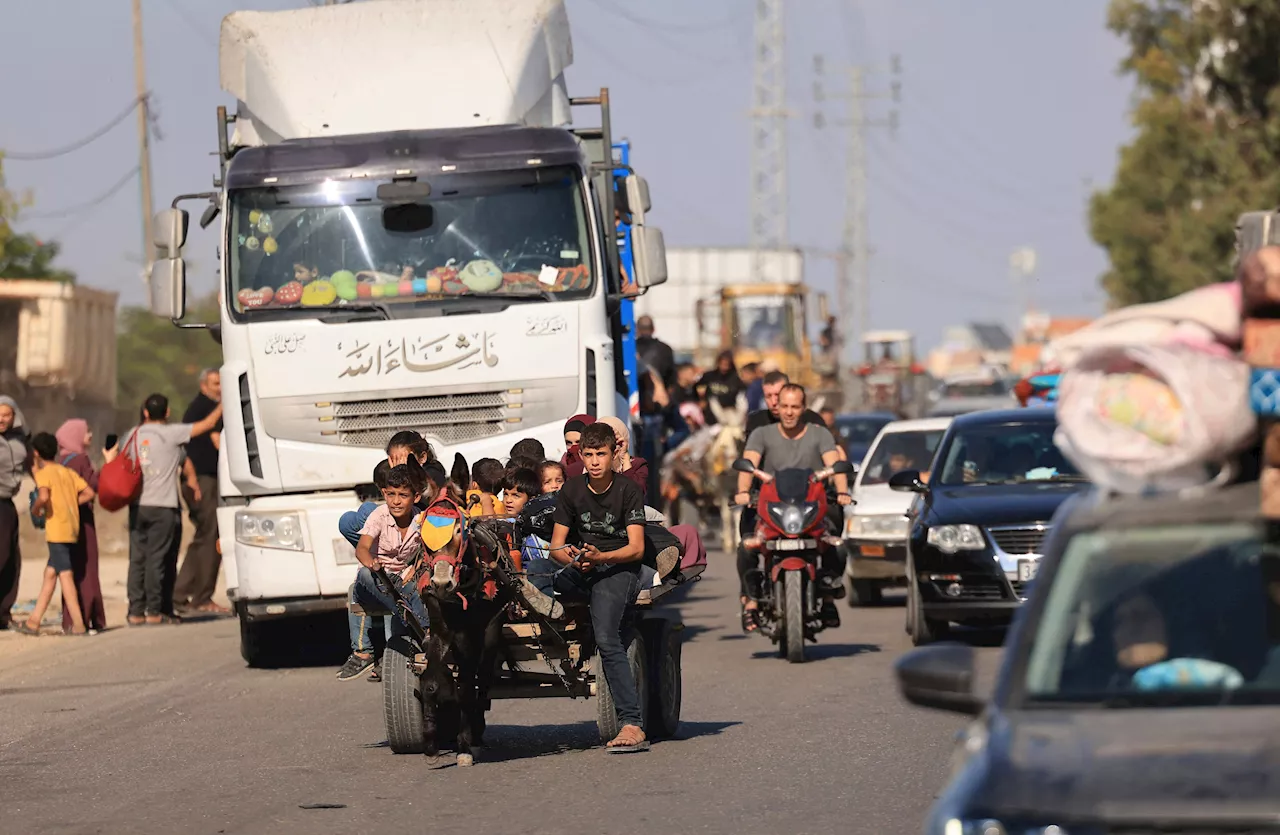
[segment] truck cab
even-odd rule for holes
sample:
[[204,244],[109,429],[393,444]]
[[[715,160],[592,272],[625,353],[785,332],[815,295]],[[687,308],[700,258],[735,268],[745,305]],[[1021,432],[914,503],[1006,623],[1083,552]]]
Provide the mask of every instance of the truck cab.
[[[223,83],[242,102],[234,117],[219,109],[220,174],[215,192],[181,196],[154,221],[157,258],[151,270],[152,310],[178,322],[185,314],[185,200],[208,200],[202,224],[220,220],[221,289],[216,334],[223,347],[224,414],[219,521],[228,589],[242,624],[242,652],[252,665],[265,648],[261,627],[269,620],[344,607],[357,565],[352,547],[338,534],[338,518],[356,506],[390,437],[403,428],[421,433],[447,465],[458,452],[471,462],[487,456],[504,460],[516,440],[536,437],[554,457],[563,450],[562,423],[569,414],[626,415],[628,390],[623,371],[622,285],[614,218],[615,188],[625,192],[637,288],[665,281],[665,251],[660,230],[645,224],[648,187],[635,173],[615,177],[607,92],[555,106],[568,53],[567,19],[558,0],[539,0],[512,20],[499,3],[385,2],[229,16],[223,24]],[[341,32],[347,43],[397,36],[430,25],[470,39],[505,31],[495,48],[503,65],[544,48],[549,31],[563,48],[518,90],[476,89],[474,102],[444,100],[444,108],[370,109],[359,78],[337,81],[328,98],[314,98],[315,78],[302,88],[291,85],[299,30],[317,38]],[[516,100],[485,114],[485,104],[528,90],[537,81],[547,90],[522,116]],[[577,105],[599,111],[600,127],[572,128],[555,114]],[[244,82],[250,70],[265,73],[261,86]],[[285,94],[297,96],[298,108],[278,107]],[[523,27],[528,38],[511,44],[509,31]],[[471,110],[491,123],[472,124]]]

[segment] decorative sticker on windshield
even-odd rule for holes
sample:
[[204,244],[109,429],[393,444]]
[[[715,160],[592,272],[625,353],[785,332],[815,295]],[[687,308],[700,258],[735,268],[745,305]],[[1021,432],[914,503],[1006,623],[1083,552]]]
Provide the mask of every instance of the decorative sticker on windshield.
[[356,377],[368,374],[386,375],[401,369],[413,373],[428,373],[456,366],[461,370],[483,365],[490,368],[498,365],[499,359],[493,345],[494,335],[484,332],[467,334],[448,334],[432,339],[421,337],[414,339],[390,339],[376,343],[359,341],[338,343],[337,348],[349,365],[338,377]]

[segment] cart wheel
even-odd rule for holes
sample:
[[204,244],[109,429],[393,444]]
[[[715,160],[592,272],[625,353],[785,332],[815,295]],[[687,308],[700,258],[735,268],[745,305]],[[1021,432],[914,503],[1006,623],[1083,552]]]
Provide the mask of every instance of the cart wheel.
[[656,657],[652,659],[650,669],[651,677],[649,699],[649,708],[647,714],[646,735],[655,740],[668,739],[675,736],[679,728],[682,698],[682,672],[681,665],[683,625],[661,618],[646,620],[642,626],[645,636],[646,646],[651,648]]
[[411,667],[412,658],[419,650],[410,638],[394,637],[387,643],[382,664],[382,687],[384,703],[384,720],[389,746],[395,754],[420,754],[424,752],[424,708],[422,700],[420,680]]
[[[618,719],[615,703],[603,670],[601,655],[597,652],[593,658],[591,667],[597,686],[597,723],[602,742],[606,743],[616,737],[622,727]],[[638,629],[627,651],[628,658],[636,685],[641,704],[642,727],[648,727],[649,687],[648,663],[644,637]]]

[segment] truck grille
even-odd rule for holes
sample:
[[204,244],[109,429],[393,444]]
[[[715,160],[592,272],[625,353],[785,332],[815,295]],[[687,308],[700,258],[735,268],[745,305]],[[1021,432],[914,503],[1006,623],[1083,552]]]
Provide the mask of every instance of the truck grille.
[[560,422],[578,409],[581,388],[578,376],[515,383],[499,388],[495,384],[452,388],[437,387],[369,392],[260,399],[257,405],[261,416],[257,429],[273,439],[305,443],[381,449],[398,430],[414,430],[443,450],[459,445]]
[[471,393],[352,401],[334,404],[334,414],[341,443],[349,446],[383,447],[397,431],[414,430],[447,446],[486,438],[501,434],[508,419],[507,391],[503,390]]
[[1041,554],[1042,544],[1048,530],[1045,526],[1010,526],[989,528],[988,533],[1000,550],[1010,555]]

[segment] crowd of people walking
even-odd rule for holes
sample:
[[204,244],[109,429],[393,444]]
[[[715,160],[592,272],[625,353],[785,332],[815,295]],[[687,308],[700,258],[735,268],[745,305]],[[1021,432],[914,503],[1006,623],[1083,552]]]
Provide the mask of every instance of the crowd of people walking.
[[[137,626],[179,623],[183,613],[224,614],[229,611],[213,601],[221,561],[216,514],[218,502],[217,466],[221,426],[220,384],[217,369],[201,373],[198,392],[179,423],[171,423],[169,400],[162,394],[152,394],[142,405],[138,424],[96,449],[89,421],[78,417],[65,420],[54,433],[33,432],[15,398],[0,395],[0,628],[38,635],[56,589],[61,589],[62,631],[69,635],[92,635],[108,627],[100,570],[98,489],[104,472],[123,454],[129,472],[137,474],[127,503],[129,543],[127,624]],[[48,558],[40,593],[26,617],[16,621],[13,614],[21,580],[22,558],[18,504],[29,478],[32,485],[27,498],[32,527],[43,532]],[[195,531],[179,572],[183,501]]]

